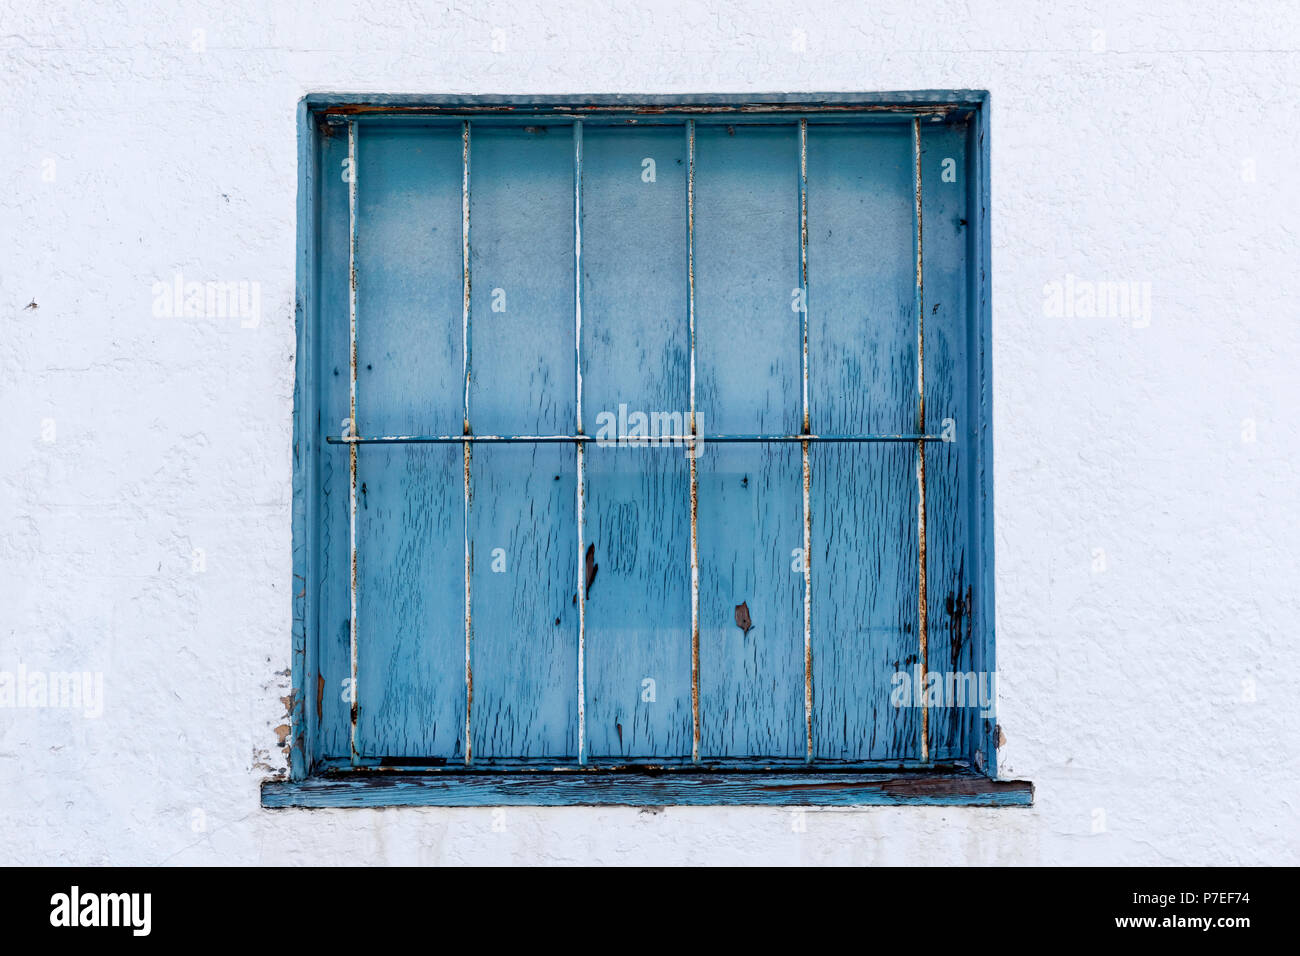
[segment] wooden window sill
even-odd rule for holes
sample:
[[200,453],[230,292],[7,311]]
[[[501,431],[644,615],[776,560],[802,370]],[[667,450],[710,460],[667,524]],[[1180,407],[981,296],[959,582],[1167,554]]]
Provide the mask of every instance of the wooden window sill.
[[296,781],[269,781],[263,784],[261,802],[265,808],[389,807],[398,806],[659,806],[764,805],[787,806],[1030,806],[1033,801],[1033,785],[1027,781],[997,781],[972,771],[940,772],[744,772],[636,771],[614,772],[526,771],[519,772],[409,773],[352,773],[314,777]]

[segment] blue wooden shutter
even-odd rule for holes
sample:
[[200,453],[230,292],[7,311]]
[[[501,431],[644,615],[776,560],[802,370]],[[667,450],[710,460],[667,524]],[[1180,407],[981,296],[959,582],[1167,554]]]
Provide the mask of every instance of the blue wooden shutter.
[[[318,763],[328,766],[404,764],[496,768],[534,764],[891,765],[967,759],[975,738],[971,709],[894,705],[899,680],[971,670],[972,422],[970,126],[965,118],[769,116],[651,121],[377,116],[326,125],[319,144],[317,428],[329,438],[317,467]],[[675,432],[676,442],[607,448],[601,425],[624,434],[639,412]]]

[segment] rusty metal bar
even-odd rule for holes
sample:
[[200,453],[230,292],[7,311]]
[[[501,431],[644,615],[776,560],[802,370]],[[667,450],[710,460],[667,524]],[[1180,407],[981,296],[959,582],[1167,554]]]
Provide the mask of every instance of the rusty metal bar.
[[327,436],[326,443],[338,445],[424,443],[456,443],[479,444],[508,443],[573,443],[603,445],[616,445],[620,447],[669,445],[690,447],[694,442],[704,446],[710,442],[721,443],[891,443],[942,442],[951,441],[942,435],[928,434],[835,434],[831,435],[799,434],[790,435],[692,434],[657,436],[624,435],[604,438],[580,434],[567,435],[482,435],[400,436]]
[[[471,434],[470,415],[471,345],[470,328],[471,284],[470,229],[470,124],[467,119],[462,126],[462,263],[463,267],[462,340],[463,372],[463,435]],[[472,704],[473,700],[471,578],[472,563],[469,533],[470,521],[472,444],[467,442],[463,446],[464,494],[463,528],[464,540],[465,687],[466,691],[464,741],[464,759],[467,766],[472,763]]]
[[690,484],[691,630],[692,763],[698,763],[700,759],[700,613],[699,609],[700,587],[698,535],[698,484],[697,461],[699,445],[695,438],[697,431],[696,408],[696,335],[695,312],[694,239],[694,218],[695,154],[696,144],[694,119],[686,121],[688,163],[687,172],[687,248],[688,316],[690,357],[689,374],[689,430],[692,437],[689,456]]
[[799,184],[800,218],[800,279],[802,299],[801,320],[802,360],[802,436],[801,446],[802,468],[804,618],[804,698],[807,762],[813,761],[812,714],[813,701],[811,579],[811,485],[809,441],[805,436],[810,432],[809,379],[808,223],[807,216],[807,118],[800,118],[799,124],[800,177]]
[[[579,626],[577,656],[578,760],[579,765],[586,763],[585,712],[585,624],[586,578],[584,529],[585,519],[585,443],[580,441],[576,443],[576,517],[578,545],[577,550],[577,594],[579,614]],[[582,175],[583,123],[579,120],[573,123],[574,177],[574,279],[576,402],[576,430],[579,437],[584,431],[582,405],[583,390],[582,373],[582,276],[581,259]]]
[[893,105],[889,104],[811,103],[679,104],[669,106],[636,104],[605,104],[589,102],[575,102],[557,106],[522,108],[516,105],[462,103],[441,105],[358,103],[331,105],[321,110],[324,115],[356,117],[431,116],[498,115],[522,118],[540,117],[581,121],[595,117],[628,117],[629,123],[645,116],[667,121],[687,117],[733,114],[806,114],[819,117],[841,114],[846,123],[859,122],[863,114],[878,114],[901,120],[911,120],[921,117],[944,117],[951,113],[970,109],[971,105],[958,103]]
[[[915,304],[917,320],[917,408],[918,432],[924,433],[926,421],[924,383],[924,307],[921,144],[919,119],[913,119],[914,184],[915,200]],[[919,663],[922,689],[926,687],[928,674],[928,638],[926,512],[925,442],[917,441],[918,525],[918,611]],[[922,762],[929,762],[929,710],[925,693],[922,697],[920,755]]]
[[[349,448],[349,516],[350,594],[349,638],[351,695],[350,710],[350,756],[353,766],[358,763],[357,727],[358,719],[358,574],[357,523],[358,447],[353,443]],[[349,436],[357,431],[357,387],[358,355],[357,332],[357,266],[356,262],[357,240],[357,130],[355,121],[348,121],[348,166],[349,270],[349,348],[350,352],[349,393]]]

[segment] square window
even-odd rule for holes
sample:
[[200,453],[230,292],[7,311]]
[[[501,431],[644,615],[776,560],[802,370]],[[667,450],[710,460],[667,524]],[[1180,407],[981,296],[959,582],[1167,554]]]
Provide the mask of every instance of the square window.
[[439,100],[308,97],[301,106],[299,346],[295,430],[295,693],[292,778],[264,786],[265,805],[693,803],[1027,803],[1029,785],[996,780],[991,581],[986,97],[960,93],[872,96]]

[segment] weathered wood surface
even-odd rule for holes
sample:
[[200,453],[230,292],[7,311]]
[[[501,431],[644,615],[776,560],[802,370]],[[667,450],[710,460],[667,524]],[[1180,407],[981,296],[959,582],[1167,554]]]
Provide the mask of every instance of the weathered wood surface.
[[[452,446],[359,446],[357,464],[357,748],[360,756],[453,756],[463,752],[465,683],[463,677],[463,488],[460,448]],[[357,428],[360,435],[405,434],[423,427],[455,432],[461,424],[461,289],[460,138],[455,129],[402,126],[394,129],[369,125],[357,130]]]
[[[473,700],[470,712],[474,755],[573,757],[577,754],[576,460],[573,446],[545,444],[475,446],[472,452],[470,518]],[[566,434],[576,425],[572,124],[525,127],[474,126],[471,133],[470,196],[472,298],[470,328],[472,367],[469,404],[471,431],[482,434]]]
[[995,781],[976,773],[817,774],[703,774],[680,772],[653,774],[585,772],[499,774],[413,774],[323,777],[300,783],[264,783],[261,802],[267,807],[461,806],[502,805],[527,806],[582,805],[698,805],[859,806],[888,805],[987,806],[1031,806],[1034,788],[1027,781]]
[[[584,694],[578,688],[577,454],[572,444],[476,445],[466,470],[461,444],[358,447],[358,745],[363,762],[394,758],[463,761],[467,710],[473,754],[486,762],[575,760],[581,695],[590,759],[683,762],[692,751],[690,464],[684,448],[585,448],[584,541],[598,570],[586,595]],[[605,411],[624,424],[636,412],[688,429],[691,392],[687,257],[687,142],[684,125],[584,127],[580,341],[575,330],[574,135],[570,121],[473,123],[470,154],[471,316],[462,329],[462,137],[459,123],[369,121],[358,126],[358,431],[364,435],[459,435],[465,410],[463,332],[470,342],[469,427],[473,434],[572,434],[578,427],[577,371],[581,362],[583,431],[595,436]],[[811,561],[812,759],[830,764],[918,758],[920,707],[893,705],[897,675],[912,676],[919,663],[917,446],[903,443],[809,445],[811,554],[804,558],[801,445],[709,444],[698,457],[700,755],[706,761],[805,756],[804,560]],[[800,300],[799,131],[793,119],[779,125],[698,124],[694,197],[696,402],[701,433],[796,434],[802,429],[802,308],[807,308],[810,431],[823,434],[908,434],[918,430],[913,157],[910,120],[808,127],[808,295]],[[971,146],[965,122],[922,123],[926,431],[936,433],[952,418],[954,443],[926,446],[928,668],[944,674],[973,668],[971,613],[974,410],[971,405]],[[335,764],[349,755],[348,449],[324,446],[318,469],[317,662],[306,691],[320,714],[316,762]],[[317,382],[321,433],[336,435],[349,408],[346,134],[320,140]],[[944,707],[930,710],[931,758],[966,758],[977,744],[973,711]],[[465,549],[469,547],[472,697],[466,696]]]
[[[944,675],[946,705],[948,675],[973,673],[972,643],[971,530],[973,444],[979,433],[968,398],[972,335],[968,307],[970,223],[975,219],[968,207],[968,126],[965,122],[950,124],[921,123],[923,197],[925,304],[925,374],[927,421],[932,432],[943,433],[950,418],[953,442],[927,445],[926,480],[929,670]],[[970,756],[974,721],[983,707],[944,707],[930,711],[931,746],[935,759]],[[995,687],[987,676],[975,675],[977,694]]]
[[[599,567],[586,606],[586,724],[589,756],[637,758],[689,756],[692,750],[689,461],[683,447],[610,447],[590,444],[586,450],[586,540]],[[589,128],[584,131],[583,196],[583,402],[586,433],[599,436],[601,426],[640,415],[661,434],[666,419],[670,433],[682,433],[689,410],[689,340],[687,314],[686,145],[680,126],[637,130]]]
[[[810,128],[809,137],[810,409],[813,429],[836,433],[912,433],[917,425],[915,308],[914,201],[910,123],[868,128]],[[916,450],[914,443],[871,445],[813,445],[811,451],[813,541],[814,755],[818,758],[861,759],[916,756],[920,710],[892,706],[893,675],[909,673],[918,660]]]
[[[805,754],[803,574],[794,565],[795,551],[803,546],[802,465],[799,444],[731,445],[708,445],[697,460],[700,587],[700,710],[702,755],[792,756]],[[736,127],[699,127],[697,133],[695,231],[698,426],[704,432],[794,434],[802,428],[802,359],[800,313],[792,307],[794,291],[800,286],[799,250],[798,135],[796,127]],[[754,626],[747,634],[735,624],[735,606],[746,602]]]

